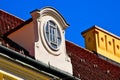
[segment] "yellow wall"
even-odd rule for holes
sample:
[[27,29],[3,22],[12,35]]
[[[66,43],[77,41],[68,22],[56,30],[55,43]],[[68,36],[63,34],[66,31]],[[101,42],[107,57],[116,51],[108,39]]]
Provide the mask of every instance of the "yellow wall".
[[14,77],[10,75],[12,74],[6,74],[2,72],[0,72],[0,80],[21,80]]
[[93,27],[83,32],[82,34],[85,39],[85,42],[86,48],[92,51],[94,51],[104,56],[117,62],[120,63],[120,38],[107,31],[104,30],[96,26]]
[[53,78],[53,77],[43,72],[36,69],[31,66],[29,66],[26,64],[19,61],[8,58],[0,55],[0,80],[4,80],[2,79],[9,80],[49,80]]

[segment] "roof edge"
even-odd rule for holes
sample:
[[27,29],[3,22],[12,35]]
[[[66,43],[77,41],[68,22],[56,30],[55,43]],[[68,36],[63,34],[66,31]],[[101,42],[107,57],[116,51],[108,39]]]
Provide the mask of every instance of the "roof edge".
[[74,43],[68,40],[65,41],[74,45],[87,51],[91,53],[95,53],[94,52],[87,49]]
[[0,52],[6,55],[11,57],[12,58],[19,60],[27,64],[36,68],[40,70],[43,70],[48,73],[52,74],[61,78],[68,78],[65,80],[71,80],[69,79],[74,80],[80,80],[80,79],[70,74],[64,72],[54,67],[50,66],[47,65],[39,61],[37,61],[29,57],[23,56],[25,55],[19,54],[19,53],[15,51],[5,47],[1,45],[0,46]]
[[21,20],[22,21],[26,21],[22,19],[10,13],[9,13],[6,11],[2,9],[0,9],[0,11],[1,11],[12,16]]
[[50,6],[45,6],[47,7],[44,7],[40,9],[36,9],[30,12],[31,13],[33,13],[35,11],[39,11],[39,12],[43,10],[48,8],[53,10],[59,14],[61,16],[59,17],[63,17],[62,18],[67,25],[70,26],[67,22],[63,16],[64,15],[62,15],[57,11],[58,10]]
[[114,37],[120,40],[120,37],[104,29],[96,25],[93,25],[93,26],[82,32],[81,33],[82,35],[88,31],[95,28],[96,29],[100,30],[101,31]]

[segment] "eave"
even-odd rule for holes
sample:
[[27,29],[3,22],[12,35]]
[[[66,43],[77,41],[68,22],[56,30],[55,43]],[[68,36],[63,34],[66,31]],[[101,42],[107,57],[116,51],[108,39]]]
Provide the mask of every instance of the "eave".
[[72,80],[81,80],[77,78],[68,73],[67,73],[56,68],[51,66],[52,65],[47,65],[39,61],[35,60],[31,58],[18,53],[18,52],[15,51],[5,47],[1,45],[0,46],[0,56],[3,55],[9,56],[5,58],[10,58],[15,61],[18,61],[19,64],[23,64],[23,63],[27,66],[33,69],[34,70],[43,71],[47,74],[48,76],[48,74],[53,76],[51,77],[56,77],[54,76],[61,78],[59,79]]

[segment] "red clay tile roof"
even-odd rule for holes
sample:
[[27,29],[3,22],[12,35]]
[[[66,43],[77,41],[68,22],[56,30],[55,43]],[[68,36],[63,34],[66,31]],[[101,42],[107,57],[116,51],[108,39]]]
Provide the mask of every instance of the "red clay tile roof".
[[19,25],[24,22],[24,21],[19,18],[16,17],[2,10],[0,10],[0,35],[3,35],[12,29],[13,29]]
[[17,17],[10,14],[2,10],[0,10],[0,44],[14,50],[23,54],[24,54],[28,55],[28,51],[27,51],[23,48],[14,42],[4,36],[8,33],[9,33],[15,29],[19,27],[19,25],[23,24],[24,23],[25,23],[22,19],[18,18]]
[[72,61],[73,67],[74,76],[80,77],[83,80],[120,80],[120,67],[119,67],[104,60],[100,58],[95,54],[94,53],[87,50],[78,46],[77,46],[74,44],[70,42],[66,41],[66,44],[67,52],[70,56]]
[[[74,44],[68,41],[66,41],[66,46],[68,55],[71,57],[72,64],[73,66],[73,70],[74,76],[80,77],[83,80],[120,80],[120,67],[110,63],[100,58],[93,52],[89,51]],[[17,26],[22,24],[22,25],[27,23],[27,22],[22,21],[22,20],[5,12],[0,10],[0,35],[4,35],[5,33],[10,31],[14,28],[20,27],[21,26]],[[8,39],[4,39],[3,37],[2,41],[3,39],[2,43],[6,46],[10,48],[14,48],[14,50],[18,51],[23,50],[26,55],[29,56],[28,52],[27,51],[26,51],[18,45]],[[28,22],[31,21],[31,18]],[[0,39],[1,41],[1,36]],[[27,52],[27,54],[25,53]]]

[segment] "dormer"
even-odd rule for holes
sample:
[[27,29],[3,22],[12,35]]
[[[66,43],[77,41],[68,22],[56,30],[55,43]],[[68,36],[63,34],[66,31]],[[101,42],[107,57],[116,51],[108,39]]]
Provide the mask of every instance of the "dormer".
[[40,10],[35,10],[31,12],[32,18],[24,25],[7,36],[10,39],[24,48],[28,51],[31,56],[35,57],[35,59],[42,62],[59,69],[63,71],[67,72],[71,74],[73,74],[72,71],[72,66],[70,58],[67,54],[66,52],[65,37],[65,29],[69,26],[66,22],[65,20],[60,13],[56,10],[50,7],[47,7]]

